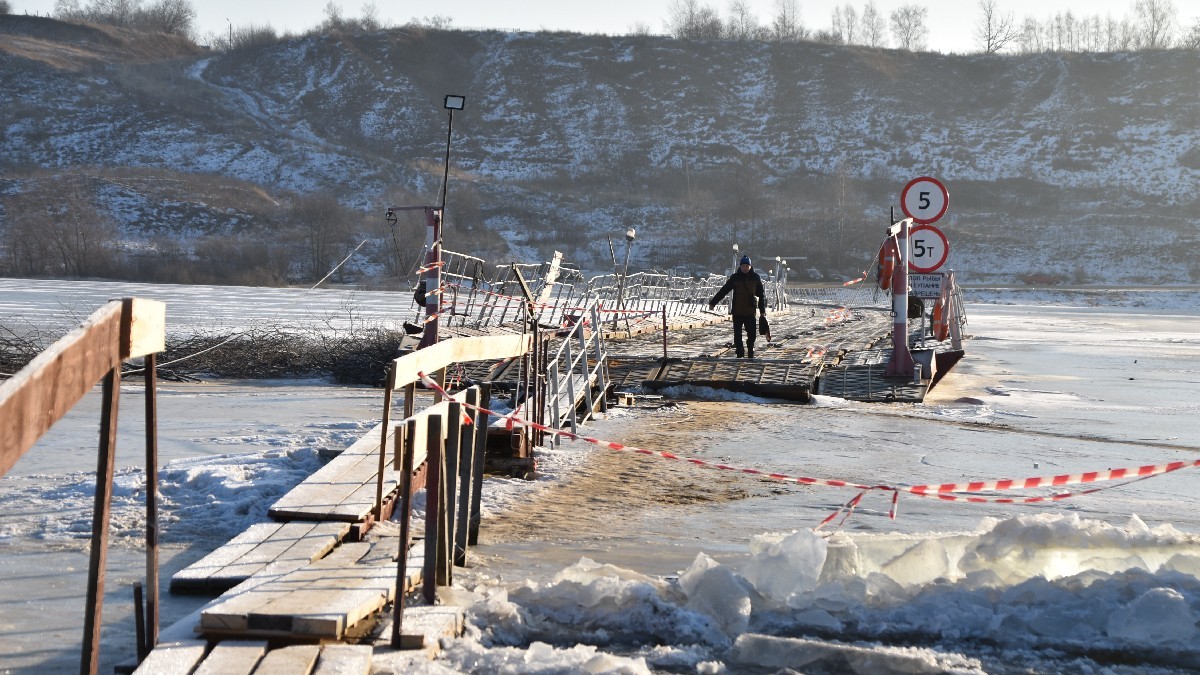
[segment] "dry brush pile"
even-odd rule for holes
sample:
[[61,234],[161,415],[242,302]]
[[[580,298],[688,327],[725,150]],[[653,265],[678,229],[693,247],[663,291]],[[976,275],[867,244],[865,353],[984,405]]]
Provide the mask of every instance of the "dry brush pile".
[[[232,331],[216,330],[166,336],[166,351],[157,357],[159,378],[173,380],[197,380],[204,377],[243,379],[318,377],[329,378],[338,383],[375,385],[383,380],[388,362],[396,356],[404,333],[381,326],[359,326],[352,330],[289,327],[281,325],[263,325]],[[62,334],[32,330],[18,332],[4,327],[0,332],[0,373],[14,374]],[[141,364],[131,362],[125,370],[133,377],[142,372]]]

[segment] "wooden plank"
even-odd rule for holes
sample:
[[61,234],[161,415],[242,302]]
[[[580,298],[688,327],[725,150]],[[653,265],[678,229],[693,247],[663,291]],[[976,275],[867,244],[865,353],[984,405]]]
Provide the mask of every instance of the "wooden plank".
[[207,650],[207,641],[196,639],[165,643],[161,643],[153,649],[135,670],[133,675],[189,675],[193,670],[203,659]]
[[350,529],[350,523],[336,522],[295,521],[288,523],[257,523],[225,545],[213,551],[203,558],[173,575],[171,585],[172,592],[222,591],[234,586],[255,574],[283,574],[322,557],[346,537]]
[[4,475],[29,448],[107,373],[127,358],[163,351],[165,340],[165,304],[156,301],[129,298],[107,303],[76,328],[50,346],[12,377],[0,384],[0,475]]
[[346,629],[384,606],[395,594],[395,565],[389,560],[380,565],[354,564],[371,550],[371,544],[363,542],[341,546],[329,557],[261,585],[233,595],[201,612],[201,630],[223,632],[241,631],[248,635],[274,636],[279,635],[339,639]]
[[131,308],[129,319],[129,341],[122,351],[125,359],[134,358],[165,351],[165,332],[166,316],[165,303],[159,301],[137,298],[130,298]]
[[[363,521],[373,512],[377,490],[379,440],[382,435],[382,421],[343,452],[282,497],[269,510],[269,516],[278,519],[337,520],[355,523]],[[392,496],[399,488],[399,473],[389,461],[385,469],[384,497]],[[427,433],[425,424],[418,424],[414,466],[419,467],[424,463]],[[444,401],[428,407],[413,416],[419,420],[434,414],[445,415],[449,404]],[[396,448],[395,428],[394,424],[389,431],[388,448]]]
[[313,675],[370,675],[373,649],[370,645],[328,644],[323,646]]
[[99,309],[80,325],[40,354],[11,378],[0,384],[0,475],[4,475],[30,447],[107,373],[121,363],[120,346],[122,303],[114,300]]
[[269,651],[254,671],[254,675],[310,675],[321,651],[321,647],[317,645],[293,645]]
[[267,652],[268,644],[264,641],[224,641],[215,645],[208,655],[193,673],[193,675],[251,675],[259,662]]
[[462,608],[450,606],[420,606],[406,608],[403,621],[403,632],[401,636],[400,649],[420,649],[437,645],[441,637],[452,637],[461,634],[464,624],[464,613]]
[[454,363],[462,361],[495,360],[521,355],[528,351],[532,344],[532,336],[513,334],[454,338],[442,341],[395,359],[394,379],[391,389],[397,389],[405,385],[419,380],[418,372],[431,374]]

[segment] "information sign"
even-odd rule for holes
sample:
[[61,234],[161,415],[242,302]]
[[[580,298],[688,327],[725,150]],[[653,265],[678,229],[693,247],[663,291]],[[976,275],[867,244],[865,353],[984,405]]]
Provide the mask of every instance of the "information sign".
[[942,288],[945,276],[945,273],[932,273],[930,274],[909,274],[908,277],[910,289],[910,294],[915,297],[923,299],[937,299],[941,297],[942,293]]

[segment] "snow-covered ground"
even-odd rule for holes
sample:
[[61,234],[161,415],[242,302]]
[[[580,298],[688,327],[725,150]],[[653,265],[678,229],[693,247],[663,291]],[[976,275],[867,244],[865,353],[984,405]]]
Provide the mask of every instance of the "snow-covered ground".
[[[784,666],[805,672],[1173,673],[1200,667],[1200,505],[1191,468],[1133,483],[1089,483],[1033,492],[1040,497],[1103,490],[1035,504],[951,503],[900,493],[895,521],[889,492],[869,492],[850,516],[813,529],[858,492],[757,478],[665,460],[616,453],[579,441],[541,452],[537,481],[487,480],[484,532],[514,519],[530,521],[547,532],[481,545],[445,600],[467,606],[470,628],[431,663],[377,656],[375,672],[482,673],[775,672]],[[693,390],[672,407],[620,410],[586,428],[593,437],[757,471],[894,486],[1071,474],[1197,459],[1196,390],[1200,382],[1200,321],[1189,291],[1144,290],[1076,296],[1057,292],[969,291],[968,355],[921,406],[879,406],[822,398],[808,407]],[[376,421],[382,404],[378,391],[312,382],[164,384],[159,401],[165,576],[258,521],[275,498],[319,464],[318,450],[346,445]],[[0,603],[0,671],[55,672],[77,660],[78,624],[62,614],[81,614],[98,403],[89,397],[0,482]],[[115,522],[117,539],[106,614],[105,654],[132,650],[127,581],[138,578],[141,505],[138,384],[124,386]],[[697,491],[744,491],[743,499],[616,504],[596,501],[593,513],[555,514],[549,504],[579,498],[580,477],[602,460],[628,462],[628,474],[648,488],[668,471]],[[168,596],[165,617],[182,616],[196,601]],[[56,635],[65,649],[47,650],[44,636]],[[979,494],[992,499],[1028,493]]]

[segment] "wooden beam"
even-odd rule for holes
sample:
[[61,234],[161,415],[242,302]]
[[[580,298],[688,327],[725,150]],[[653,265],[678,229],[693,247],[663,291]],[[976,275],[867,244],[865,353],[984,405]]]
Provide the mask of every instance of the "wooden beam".
[[119,366],[124,359],[162,351],[165,340],[165,305],[160,302],[130,298],[122,301],[111,301],[95,312],[80,325],[37,356],[14,376],[0,384],[0,475],[6,474],[18,460],[106,374]]
[[532,346],[532,338],[528,335],[511,334],[513,335],[495,335],[455,338],[443,341],[415,351],[395,359],[390,388],[394,389],[419,381],[419,371],[430,375],[456,362],[501,359],[524,354]]

